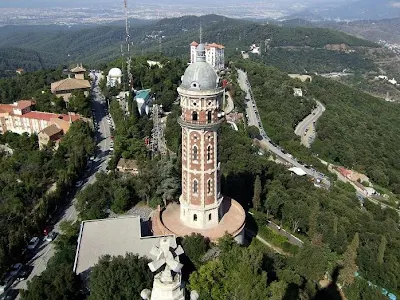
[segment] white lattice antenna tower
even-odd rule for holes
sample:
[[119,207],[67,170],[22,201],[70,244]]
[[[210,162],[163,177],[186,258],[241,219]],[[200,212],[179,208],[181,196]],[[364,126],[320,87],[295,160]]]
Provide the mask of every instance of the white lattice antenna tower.
[[127,0],[124,0],[125,18],[125,27],[126,33],[125,31],[126,36],[125,45],[126,43],[127,59],[126,58],[127,67],[128,81],[129,91],[130,93],[133,89],[133,77],[131,71],[131,62],[132,62],[130,50],[131,48],[130,41],[129,22]]

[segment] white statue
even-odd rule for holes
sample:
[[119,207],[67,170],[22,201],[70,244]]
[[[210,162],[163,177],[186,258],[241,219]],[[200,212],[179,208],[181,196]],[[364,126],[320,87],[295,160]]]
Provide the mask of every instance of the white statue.
[[180,262],[179,258],[184,252],[181,246],[177,246],[176,241],[174,237],[166,237],[160,240],[160,247],[154,246],[149,253],[156,258],[148,264],[149,267],[152,272],[158,272],[154,277],[153,290],[144,289],[141,293],[142,299],[161,300],[184,300],[184,286],[181,279],[181,271],[183,266]]

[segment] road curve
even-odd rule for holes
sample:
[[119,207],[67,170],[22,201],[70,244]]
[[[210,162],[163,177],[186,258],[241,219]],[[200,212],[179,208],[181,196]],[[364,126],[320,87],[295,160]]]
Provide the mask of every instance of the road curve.
[[244,71],[238,69],[238,82],[242,90],[246,92],[246,99],[248,99],[246,102],[246,118],[248,122],[248,125],[252,125],[257,127],[260,131],[261,137],[259,141],[260,145],[262,146],[277,156],[282,160],[289,163],[293,166],[297,167],[301,169],[308,175],[312,177],[316,180],[322,182],[329,188],[331,183],[328,178],[324,174],[320,173],[313,169],[308,168],[298,162],[291,154],[285,153],[283,149],[273,143],[266,133],[263,127],[258,111],[256,103],[251,88],[251,86],[248,80],[247,75]]
[[315,130],[315,124],[317,121],[322,115],[325,110],[325,106],[320,102],[316,100],[317,106],[311,113],[307,116],[296,126],[295,130],[295,134],[301,137],[301,144],[305,145],[306,147],[310,147],[311,144],[315,138],[316,133]]

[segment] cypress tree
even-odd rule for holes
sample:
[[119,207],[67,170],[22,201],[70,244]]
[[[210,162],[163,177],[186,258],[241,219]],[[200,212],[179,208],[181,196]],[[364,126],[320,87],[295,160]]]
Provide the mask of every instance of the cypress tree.
[[384,260],[384,253],[386,248],[387,242],[386,238],[383,234],[381,238],[381,243],[380,243],[378,251],[378,255],[377,260],[379,264],[382,264]]
[[253,207],[255,210],[259,210],[261,205],[261,201],[260,199],[262,190],[261,181],[259,175],[257,175],[254,184],[254,191],[252,200],[253,206]]
[[355,232],[353,239],[349,245],[348,245],[346,250],[344,254],[343,255],[343,268],[340,272],[341,281],[344,286],[347,285],[351,285],[354,281],[355,273],[358,269],[357,264],[356,266],[357,251],[359,244],[359,234]]

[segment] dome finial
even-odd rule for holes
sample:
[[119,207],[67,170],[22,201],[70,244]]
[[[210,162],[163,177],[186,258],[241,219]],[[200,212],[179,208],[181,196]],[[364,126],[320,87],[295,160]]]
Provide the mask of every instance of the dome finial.
[[196,62],[206,62],[205,49],[205,48],[204,44],[201,43],[197,46],[196,51]]

